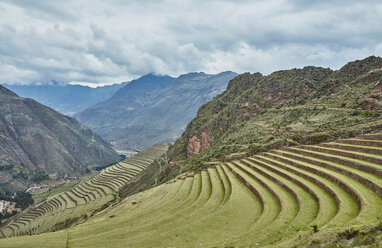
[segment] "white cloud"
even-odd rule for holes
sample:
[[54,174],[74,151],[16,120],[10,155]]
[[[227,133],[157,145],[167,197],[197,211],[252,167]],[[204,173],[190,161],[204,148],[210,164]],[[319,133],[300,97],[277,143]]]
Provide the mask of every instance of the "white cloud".
[[98,0],[71,0],[61,1],[39,0],[0,0],[0,82],[15,83],[48,83],[54,80],[64,83],[75,82],[84,82],[91,85],[121,82],[149,73],[168,74],[174,76],[191,71],[204,71],[210,73],[216,73],[224,70],[260,72],[267,74],[275,70],[313,65],[338,68],[348,61],[372,55],[382,56],[381,42],[382,38],[382,4],[377,1],[334,1],[270,0],[250,1],[186,0],[182,1],[168,0],[151,1],[123,0],[102,1]]

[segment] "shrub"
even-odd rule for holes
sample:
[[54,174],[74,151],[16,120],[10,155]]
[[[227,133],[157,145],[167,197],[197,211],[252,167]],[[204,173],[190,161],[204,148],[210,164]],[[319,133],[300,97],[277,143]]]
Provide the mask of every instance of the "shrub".
[[312,227],[314,232],[317,233],[318,231],[318,226],[316,225],[312,225],[314,226],[310,226]]
[[16,202],[16,207],[21,207],[19,208],[25,209],[30,205],[34,203],[34,201],[31,194],[28,192],[17,192],[16,195],[13,200]]
[[382,232],[382,222],[380,221],[375,228],[376,230]]
[[256,154],[262,151],[262,146],[260,145],[253,145],[253,144],[249,146],[247,151],[246,155],[249,156]]
[[355,237],[359,234],[359,231],[358,230],[354,230],[353,228],[346,230],[343,232],[337,234],[337,237],[341,239],[346,238],[348,240],[349,240]]
[[362,113],[358,110],[354,111],[351,115],[353,116],[357,116],[361,114]]

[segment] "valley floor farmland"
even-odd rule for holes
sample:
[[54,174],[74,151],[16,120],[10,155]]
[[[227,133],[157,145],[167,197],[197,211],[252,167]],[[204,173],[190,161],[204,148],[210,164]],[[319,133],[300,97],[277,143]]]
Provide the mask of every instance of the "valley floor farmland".
[[[375,133],[318,145],[302,146],[280,149],[239,160],[220,164],[197,173],[184,175],[173,181],[129,197],[112,207],[106,209],[82,224],[60,231],[38,235],[15,237],[0,240],[0,247],[176,247],[255,247],[259,246],[280,247],[308,246],[312,244],[313,226],[317,228],[319,234],[339,230],[345,230],[378,223],[382,216],[382,132]],[[104,181],[119,185],[119,180],[108,180]],[[18,222],[18,226],[23,227],[22,222]]]

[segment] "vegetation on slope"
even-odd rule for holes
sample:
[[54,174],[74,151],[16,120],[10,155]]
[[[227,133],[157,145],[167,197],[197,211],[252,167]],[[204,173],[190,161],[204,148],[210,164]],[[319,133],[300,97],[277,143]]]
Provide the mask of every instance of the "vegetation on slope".
[[0,85],[0,191],[12,192],[25,190],[34,182],[45,179],[48,175],[52,178],[60,178],[78,176],[85,174],[92,168],[97,166],[110,164],[120,161],[120,156],[98,135],[72,118],[61,114],[31,99],[22,98]]
[[[263,76],[258,73],[252,75],[248,73],[239,76],[232,80],[225,92],[200,108],[197,117],[188,125],[187,129],[172,149],[179,160],[194,156],[206,151],[200,157],[205,160],[213,158],[221,158],[235,152],[253,152],[254,148],[266,150],[270,146],[275,146],[279,144],[292,143],[309,142],[309,136],[318,136],[318,140],[310,140],[315,143],[330,138],[334,139],[332,133],[346,133],[346,129],[380,120],[382,107],[381,101],[382,91],[382,58],[370,57],[364,60],[353,62],[348,64],[338,71],[332,71],[328,69],[313,67],[274,72],[268,76]],[[203,132],[206,137],[203,144]]]
[[270,150],[278,147],[301,144],[313,144],[329,140],[350,137],[381,127],[382,109],[382,58],[376,57],[370,57],[363,60],[349,63],[337,71],[312,66],[296,69],[275,72],[266,77],[258,73],[252,74],[246,73],[238,76],[230,81],[227,90],[200,108],[197,117],[189,123],[186,130],[170,149],[169,154],[173,163],[180,164],[187,170],[193,170],[203,167],[202,162],[214,160],[227,160]]

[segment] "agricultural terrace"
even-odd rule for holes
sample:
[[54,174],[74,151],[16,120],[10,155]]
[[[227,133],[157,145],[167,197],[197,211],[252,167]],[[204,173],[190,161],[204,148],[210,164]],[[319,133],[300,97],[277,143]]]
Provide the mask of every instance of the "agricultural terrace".
[[77,185],[68,191],[49,197],[36,205],[30,207],[21,213],[10,219],[0,228],[0,238],[29,234],[37,234],[49,231],[53,231],[64,228],[82,219],[86,219],[101,209],[105,207],[116,198],[119,188],[128,183],[130,179],[134,177],[167,151],[167,145],[156,145],[136,155],[128,158],[121,162],[105,169],[90,179],[82,183]]
[[[321,232],[377,223],[382,214],[382,131],[354,138],[316,145],[303,146],[284,148],[207,168],[194,174],[183,175],[176,180],[129,197],[113,207],[107,208],[99,215],[80,225],[54,233],[0,240],[0,246],[6,244],[11,247],[21,247],[21,244],[37,244],[43,246],[46,240],[52,240],[54,234],[57,247],[98,247],[224,247],[247,246],[292,247],[298,244],[304,246],[308,244],[309,239],[302,240],[301,237],[309,237],[314,234],[313,227]],[[10,233],[17,232],[16,226],[11,226],[15,231],[1,230]],[[22,228],[22,223],[18,222],[18,228]]]

